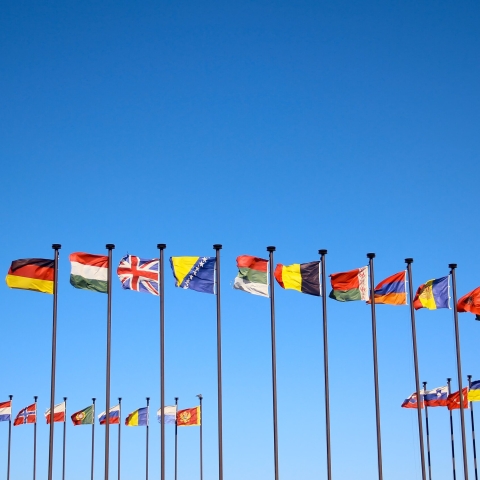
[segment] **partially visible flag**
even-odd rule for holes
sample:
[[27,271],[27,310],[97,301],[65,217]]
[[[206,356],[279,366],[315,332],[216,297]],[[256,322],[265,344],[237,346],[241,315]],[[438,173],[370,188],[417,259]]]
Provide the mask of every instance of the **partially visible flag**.
[[238,274],[234,281],[233,288],[247,292],[256,295],[267,297],[269,297],[267,272],[268,268],[268,260],[248,255],[242,255],[237,257]]
[[93,424],[94,422],[94,406],[92,405],[71,415],[71,419],[73,423],[75,426],[89,424]]
[[[109,424],[119,424],[120,422],[120,405],[116,405],[116,406],[110,408],[109,413]],[[98,415],[99,422],[102,426],[106,424],[106,412],[102,412],[102,413]]]
[[319,272],[320,262],[318,261],[301,264],[294,264],[286,266],[279,264],[276,266],[274,274],[277,281],[282,288],[287,289],[293,289],[303,293],[317,296],[321,296],[320,289],[320,276]]
[[12,262],[6,277],[6,282],[9,288],[20,289],[36,291],[44,293],[53,294],[54,288],[54,260],[35,258],[29,258],[16,260]]
[[[66,418],[66,404],[67,403],[63,402],[54,406],[54,422],[65,422]],[[45,411],[45,416],[47,424],[51,423],[50,422],[50,409],[47,409],[46,413]]]
[[419,287],[415,296],[413,303],[415,310],[426,308],[432,310],[443,308],[449,308],[449,275],[441,278],[429,280],[424,284]]
[[331,279],[332,290],[330,293],[330,298],[343,302],[361,300],[367,301],[369,298],[368,275],[368,266],[363,267],[346,272],[337,273],[330,275]]
[[70,254],[71,269],[70,282],[75,288],[91,290],[102,293],[107,293],[108,279],[108,256],[91,254],[79,252]]
[[138,409],[128,415],[125,420],[125,425],[133,427],[134,426],[144,426],[148,425],[148,407],[145,407]]
[[[406,272],[402,271],[387,278],[378,284],[375,288],[374,293],[375,303],[378,304],[401,305],[407,305],[406,292]],[[370,303],[370,299],[369,301],[366,303]]]
[[121,260],[117,269],[117,274],[122,284],[122,288],[149,293],[159,296],[159,259],[143,259],[137,256],[129,255],[125,255]]
[[[449,410],[460,409],[460,392],[458,391],[451,394],[447,397],[447,406]],[[463,402],[463,407],[464,409],[468,409],[468,387],[466,387],[462,389]]]
[[427,407],[432,407],[447,406],[448,390],[448,386],[443,386],[424,392],[424,402]]
[[459,300],[457,304],[458,312],[462,313],[467,312],[471,312],[472,314],[476,314],[476,320],[480,320],[480,286],[465,295],[461,298]]
[[[175,406],[165,406],[164,409],[164,423],[167,424],[175,424],[176,418],[177,407]],[[159,423],[161,423],[161,409],[158,409],[157,414],[157,418]]]
[[14,426],[18,426],[24,424],[32,424],[36,423],[36,403],[34,403],[21,410],[17,415],[14,421]]
[[[417,408],[417,395],[416,393],[412,393],[406,400],[405,399],[401,406],[403,408]],[[421,408],[423,408],[423,402],[421,402]]]
[[0,402],[0,422],[5,421],[10,421],[11,419],[11,400],[4,402]]
[[177,413],[177,426],[197,426],[201,424],[201,415],[200,406],[199,406],[188,409],[180,410]]
[[479,380],[471,382],[471,383],[468,394],[468,400],[472,402],[473,401],[480,401],[480,380]]
[[182,257],[170,257],[171,266],[175,280],[175,286],[185,289],[189,289],[204,293],[214,294],[214,277],[216,262],[216,257],[198,257],[184,256]]

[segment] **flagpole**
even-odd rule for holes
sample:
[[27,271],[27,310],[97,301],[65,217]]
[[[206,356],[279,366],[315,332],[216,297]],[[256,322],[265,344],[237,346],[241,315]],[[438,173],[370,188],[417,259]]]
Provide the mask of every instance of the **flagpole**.
[[[177,476],[178,464],[177,459],[178,461],[178,430],[177,417],[175,414],[175,454],[174,459],[175,457],[174,468],[174,480],[177,480]],[[175,401],[176,411],[177,413],[178,407],[178,397],[175,397]],[[164,412],[162,412],[161,421],[164,421]]]
[[456,279],[455,269],[457,268],[457,264],[449,264],[450,272],[452,280],[453,307],[455,331],[456,352],[458,385],[459,389],[460,411],[463,457],[464,479],[468,480],[468,467],[467,448],[466,441],[465,420],[463,398],[462,376],[461,365],[460,341],[457,306]]
[[[450,426],[451,442],[452,460],[453,476],[453,480],[456,480],[456,472],[455,457],[454,436],[453,421],[452,412],[449,408]],[[447,378],[448,394],[449,396],[451,393],[451,388],[450,386],[451,378]]]
[[115,247],[115,244],[106,244],[106,248],[108,251],[108,276],[107,293],[108,297],[107,302],[107,347],[106,370],[106,413],[105,436],[105,469],[104,480],[109,480],[109,442],[110,396],[110,383],[111,361],[111,311],[112,289],[112,251]]
[[[433,479],[432,478],[431,464],[430,445],[429,430],[428,409],[424,399],[425,415],[426,423],[426,427],[427,449],[428,468],[429,474],[429,480]],[[424,394],[424,398],[426,394],[426,388],[427,382],[423,382]]]
[[413,259],[411,258],[405,259],[407,267],[409,286],[409,297],[411,320],[412,342],[414,362],[416,392],[417,398],[417,414],[421,463],[422,473],[422,479],[426,480],[425,455],[423,428],[422,414],[421,411],[422,406],[420,390],[419,370],[418,361],[417,344],[416,331],[415,312],[413,302],[414,299],[413,290],[412,267]]
[[67,397],[63,398],[65,405],[65,414],[64,418],[63,435],[63,453],[62,472],[62,480],[65,480],[66,466],[66,418],[67,412],[66,407]]
[[[478,480],[477,464],[476,447],[475,431],[474,422],[473,402],[470,402],[471,424],[472,436],[473,448],[474,462],[475,476],[475,480]],[[469,387],[470,390],[471,384],[472,375],[467,375]]]
[[374,263],[375,253],[368,253],[367,257],[369,260],[370,286],[371,313],[372,319],[372,335],[373,351],[374,373],[375,395],[376,421],[377,451],[378,475],[379,480],[383,480],[382,456],[381,441],[380,407],[379,396],[378,366],[377,351],[376,320],[375,301],[375,297],[374,293],[375,289],[374,278]]
[[200,393],[196,396],[199,398],[200,406],[200,480],[203,480],[203,430],[202,432],[203,424],[203,420],[202,401],[203,397]]
[[147,415],[146,436],[146,480],[148,480],[149,472],[149,456],[148,458],[149,450],[149,407],[150,397],[146,397],[147,405]]
[[220,265],[220,251],[222,248],[222,244],[214,244],[213,247],[216,252],[216,292],[217,296],[216,300],[217,314],[217,372],[218,394],[218,430],[219,472],[219,480],[223,480],[223,411],[222,388],[222,366],[221,343],[221,310]]
[[34,396],[35,409],[36,415],[35,413],[34,433],[34,444],[33,449],[34,447],[33,458],[33,480],[36,480],[36,453],[37,433],[37,404],[38,396]]
[[328,341],[327,318],[327,304],[326,281],[326,268],[325,264],[327,251],[325,248],[318,251],[321,257],[321,287],[322,299],[323,321],[324,370],[324,380],[325,402],[326,434],[327,467],[327,480],[331,480],[332,476],[331,461],[331,451],[330,428],[330,414],[329,391],[329,379],[328,356]]
[[161,436],[160,467],[160,476],[161,480],[165,480],[165,429],[164,420],[165,394],[165,344],[164,299],[164,249],[166,248],[166,244],[157,244],[157,248],[159,249],[159,282],[160,312],[160,401],[161,417],[160,432]]
[[275,480],[279,480],[278,449],[277,405],[277,392],[276,369],[276,345],[275,322],[274,282],[274,256],[273,252],[277,249],[273,246],[268,246],[267,249],[269,253],[269,267],[270,295],[271,317],[271,338],[272,360],[272,388],[273,410],[273,423],[274,457],[274,462]]
[[12,423],[12,403],[13,395],[9,395],[11,412],[10,413],[9,426],[8,439],[8,443],[7,464],[7,480],[10,480],[10,474],[11,454],[11,443]]
[[120,397],[118,398],[120,413],[119,411],[119,415],[118,434],[118,443],[117,464],[117,468],[118,480],[120,480],[121,476],[121,425],[122,421],[121,414],[121,404],[122,398]]
[[94,480],[94,441],[95,421],[95,406],[96,398],[92,398],[93,406],[93,415],[92,432],[91,453],[91,480]]
[[51,375],[50,406],[50,418],[49,441],[48,480],[52,480],[53,476],[53,456],[54,434],[54,409],[55,389],[56,367],[56,351],[57,329],[57,308],[58,300],[57,302],[58,292],[58,264],[60,244],[52,244],[52,249],[54,249],[54,275],[53,308],[52,344]]

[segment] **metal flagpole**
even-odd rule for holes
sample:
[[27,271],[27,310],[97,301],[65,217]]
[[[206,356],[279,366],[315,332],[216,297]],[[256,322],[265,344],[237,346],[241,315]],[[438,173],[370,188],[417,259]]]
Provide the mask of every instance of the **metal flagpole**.
[[[430,449],[429,428],[428,412],[428,408],[424,400],[425,413],[426,425],[427,450],[428,468],[429,476],[429,480],[433,479],[432,478],[431,463]],[[426,392],[426,388],[427,382],[423,382],[424,396],[425,398]]]
[[331,465],[331,452],[330,429],[330,414],[329,391],[329,380],[328,357],[328,341],[327,318],[327,304],[326,281],[326,266],[325,264],[327,251],[325,248],[318,251],[321,257],[321,289],[322,299],[323,321],[323,335],[324,357],[324,380],[325,402],[326,432],[327,469],[327,480],[331,480],[332,476]]
[[[12,408],[11,409],[9,423],[8,443],[7,464],[7,480],[10,480],[10,474],[11,454],[11,442],[12,422],[12,418],[11,420],[12,414]],[[9,395],[10,403],[11,408],[12,404],[13,395]]]
[[150,397],[146,397],[147,405],[147,415],[146,436],[146,480],[148,480],[149,470],[149,455],[148,457],[149,451],[149,407]]
[[94,480],[94,448],[95,444],[94,440],[95,436],[94,434],[95,430],[95,406],[96,398],[92,398],[93,406],[93,415],[92,432],[91,453],[91,480]]
[[67,397],[63,398],[65,405],[65,414],[64,418],[63,435],[63,453],[62,472],[62,480],[65,480],[66,464],[66,407]]
[[[450,422],[451,445],[452,457],[453,479],[454,480],[456,480],[456,474],[455,455],[454,438],[453,421],[452,412],[453,411],[449,410]],[[451,388],[450,386],[451,378],[447,378],[448,394],[449,396],[451,393]]]
[[[177,418],[175,415],[175,452],[174,473],[174,479],[177,480],[178,462],[177,463],[178,457],[178,429]],[[178,408],[178,397],[175,397],[175,400],[176,412]],[[162,414],[161,420],[164,421],[163,415],[163,411]]]
[[273,418],[274,462],[275,480],[279,480],[278,451],[277,405],[277,392],[276,369],[276,345],[275,322],[274,282],[274,257],[273,252],[277,249],[273,246],[268,246],[267,250],[269,253],[269,271],[270,293],[271,319],[271,337],[272,359],[272,387],[273,409]]
[[203,424],[203,420],[202,401],[203,397],[200,393],[196,396],[199,398],[200,406],[200,480],[203,480],[203,430],[202,432]]
[[158,280],[160,303],[160,403],[161,417],[160,432],[161,440],[160,444],[161,448],[160,455],[160,476],[161,480],[165,480],[165,427],[164,420],[165,394],[165,340],[164,303],[164,249],[166,248],[166,244],[157,244],[157,248],[159,249],[159,276]]
[[52,338],[52,348],[51,371],[50,409],[49,450],[48,473],[48,480],[52,480],[53,476],[53,456],[54,434],[54,410],[55,388],[56,366],[56,350],[57,328],[58,280],[58,264],[60,244],[53,244],[51,249],[54,249],[54,281],[53,304],[53,315]]
[[106,376],[106,413],[105,436],[105,469],[104,480],[109,480],[109,446],[110,402],[110,383],[111,361],[111,311],[112,289],[112,251],[116,246],[113,244],[106,244],[106,248],[108,251],[108,276],[107,293],[108,297],[107,302],[107,341]]
[[415,378],[417,401],[417,410],[418,428],[419,436],[420,454],[422,473],[422,479],[426,480],[425,455],[424,443],[423,426],[422,415],[421,411],[422,405],[422,399],[420,391],[420,386],[417,347],[415,312],[413,304],[414,299],[413,290],[412,267],[413,259],[408,257],[405,261],[407,265],[409,288],[409,297],[411,320],[412,342],[414,362]]
[[[478,480],[477,466],[476,447],[475,431],[474,422],[473,402],[470,402],[471,423],[472,435],[473,448],[474,462],[475,476],[475,480]],[[471,387],[471,381],[472,377],[471,375],[467,375],[469,387],[469,390]]]
[[379,395],[378,369],[377,348],[376,325],[375,297],[374,292],[375,288],[374,279],[374,267],[373,260],[375,257],[375,253],[368,253],[367,257],[369,260],[370,286],[370,297],[371,305],[372,327],[373,354],[374,370],[375,397],[376,417],[377,452],[378,474],[379,480],[383,479],[382,457],[381,440],[380,408]]
[[34,443],[33,462],[33,480],[36,480],[36,451],[37,431],[37,404],[38,396],[34,396],[35,409],[36,415],[35,413],[34,433]]
[[117,468],[118,480],[120,480],[121,476],[121,425],[122,421],[121,412],[121,403],[122,399],[120,396],[118,399],[120,412],[119,413],[118,435],[118,443],[117,464]]
[[222,244],[214,244],[213,247],[216,252],[216,291],[217,299],[216,297],[217,315],[217,372],[218,394],[218,442],[219,460],[219,480],[223,480],[223,411],[222,388],[222,369],[221,346],[221,306],[220,263],[220,251],[222,248]]
[[452,282],[453,306],[455,333],[456,349],[457,369],[458,385],[459,389],[460,411],[463,457],[464,479],[468,480],[468,464],[466,438],[465,421],[463,398],[462,376],[461,365],[460,341],[457,306],[456,281],[455,269],[457,268],[457,264],[449,264],[450,271]]

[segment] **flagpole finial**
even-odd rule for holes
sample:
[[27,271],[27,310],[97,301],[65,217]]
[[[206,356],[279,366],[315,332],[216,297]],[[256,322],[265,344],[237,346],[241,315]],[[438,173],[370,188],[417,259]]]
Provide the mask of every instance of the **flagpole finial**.
[[410,264],[412,264],[414,260],[412,259],[414,258],[406,258],[405,261],[405,263],[409,265]]
[[9,395],[9,399],[12,400],[13,399],[13,395]]
[[115,249],[115,245],[113,244],[106,244],[106,249],[111,250]]
[[367,258],[371,259],[375,258],[376,254],[375,256],[375,253],[367,253]]
[[320,249],[319,251],[318,249],[318,253],[321,255],[325,255],[329,252],[325,249]]
[[157,249],[162,250],[166,248],[167,246],[167,245],[163,243],[159,244],[161,243],[157,244]]
[[180,397],[174,397],[175,401],[178,402],[179,398]]
[[38,396],[34,396],[34,401],[37,402],[38,398]]
[[61,249],[61,244],[58,244],[54,243],[56,244],[52,244],[52,249],[57,250]]
[[67,397],[63,397],[64,402],[68,401],[67,400]]
[[96,400],[96,398],[92,398],[92,401],[95,402]]
[[201,401],[203,398],[202,394],[197,394],[199,395],[196,395]]
[[451,382],[452,379],[451,378],[447,378],[447,382]]
[[119,404],[122,400],[122,397],[118,397]]
[[268,252],[272,252],[276,251],[276,247],[274,246],[267,246],[267,250]]
[[451,270],[452,268],[452,270],[457,268],[457,264],[452,264],[454,263],[448,265]]
[[424,381],[423,383],[422,381],[424,389],[426,389],[427,382]]
[[222,249],[222,244],[214,244],[213,247],[215,250],[219,250]]

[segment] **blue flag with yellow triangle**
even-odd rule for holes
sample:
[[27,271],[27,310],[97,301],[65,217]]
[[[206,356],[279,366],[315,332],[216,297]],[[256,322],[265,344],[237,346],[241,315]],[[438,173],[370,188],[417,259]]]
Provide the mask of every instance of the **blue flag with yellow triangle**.
[[216,257],[184,256],[182,257],[170,257],[170,262],[175,280],[176,287],[198,291],[198,292],[214,294],[214,278],[216,262]]

